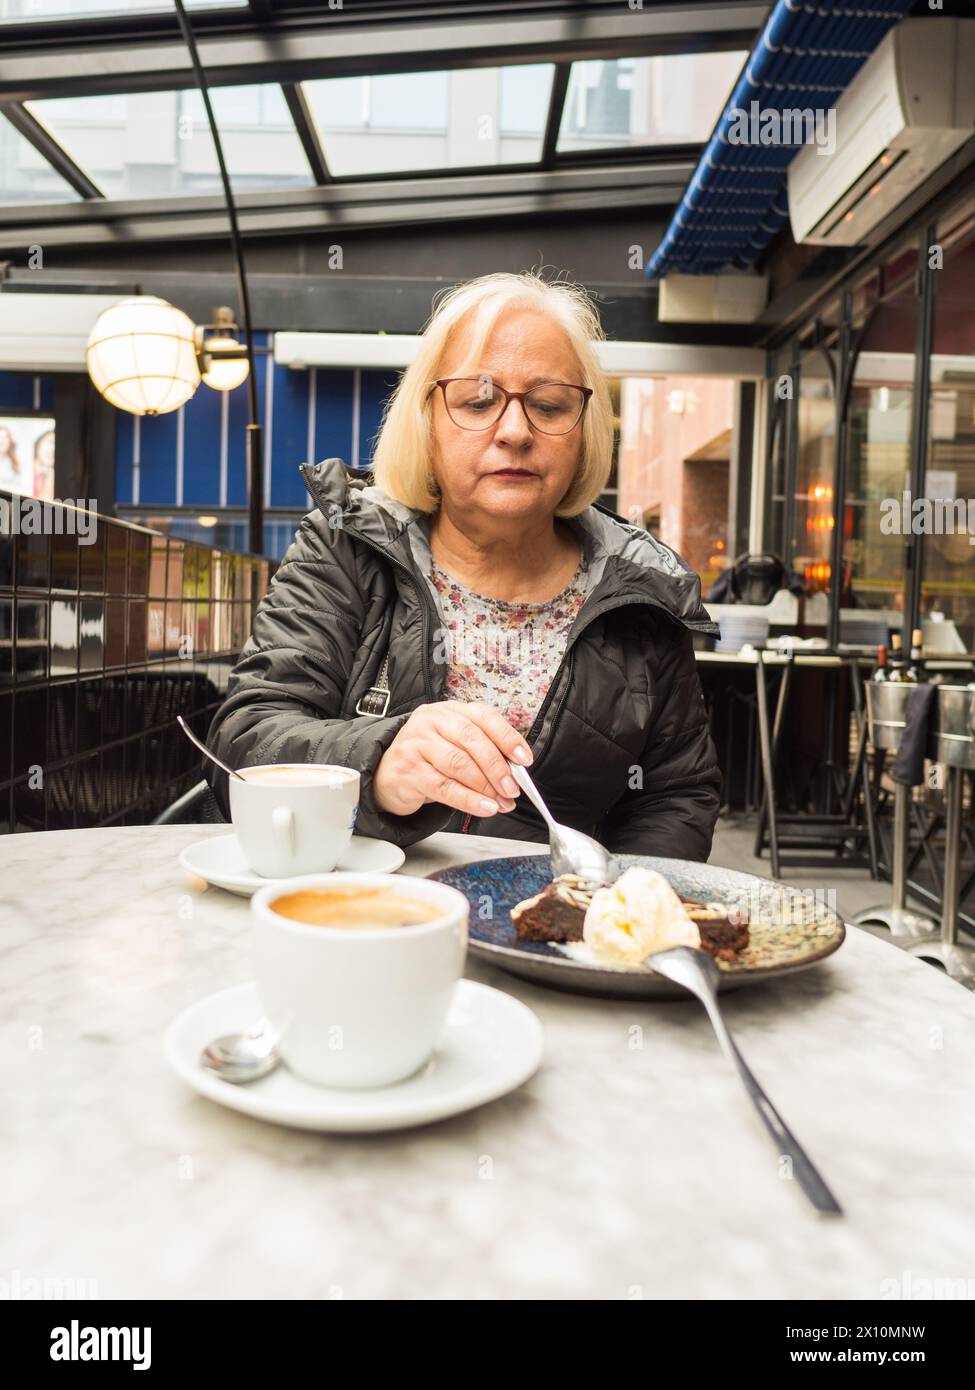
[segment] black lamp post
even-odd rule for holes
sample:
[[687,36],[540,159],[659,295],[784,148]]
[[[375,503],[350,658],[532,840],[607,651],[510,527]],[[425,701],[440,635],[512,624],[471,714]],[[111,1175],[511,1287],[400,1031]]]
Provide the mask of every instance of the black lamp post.
[[208,85],[191,26],[182,0],[174,0],[181,31],[189,52],[196,80],[204,105],[216,153],[228,213],[248,366],[248,424],[246,428],[246,449],[249,525],[249,549],[256,554],[264,554],[263,465],[254,355],[252,323],[242,244],[235,205],[219,132],[210,100]]

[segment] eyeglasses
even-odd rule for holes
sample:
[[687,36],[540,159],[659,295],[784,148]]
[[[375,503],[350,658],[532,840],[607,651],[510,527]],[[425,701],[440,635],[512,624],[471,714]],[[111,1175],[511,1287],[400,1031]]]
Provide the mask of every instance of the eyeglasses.
[[591,388],[556,382],[540,384],[525,392],[508,391],[485,377],[437,379],[430,388],[441,388],[448,416],[457,426],[466,430],[481,431],[490,428],[502,417],[512,399],[520,401],[530,428],[549,435],[561,435],[570,432],[581,420],[593,392]]

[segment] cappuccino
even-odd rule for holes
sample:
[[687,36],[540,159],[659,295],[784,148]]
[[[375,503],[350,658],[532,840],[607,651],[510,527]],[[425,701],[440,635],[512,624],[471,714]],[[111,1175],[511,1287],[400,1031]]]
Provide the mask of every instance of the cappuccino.
[[252,765],[241,770],[241,776],[229,778],[229,808],[237,837],[251,870],[267,878],[286,878],[333,870],[351,844],[358,806],[360,780],[358,771],[341,765],[306,763]]
[[365,887],[351,891],[303,890],[277,897],[270,905],[272,911],[290,920],[308,925],[338,928],[368,929],[413,926],[433,922],[443,915],[428,902],[386,889]]

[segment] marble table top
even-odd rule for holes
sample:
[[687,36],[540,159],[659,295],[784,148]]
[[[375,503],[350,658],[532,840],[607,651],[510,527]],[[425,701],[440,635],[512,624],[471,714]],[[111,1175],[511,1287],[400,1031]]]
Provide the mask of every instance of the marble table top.
[[[181,848],[223,827],[109,828],[19,835],[0,840],[0,1281],[24,1288],[28,1280],[68,1281],[100,1298],[605,1299],[694,1297],[787,1299],[917,1297],[926,1280],[966,1280],[975,1293],[975,1104],[975,997],[932,967],[853,927],[837,955],[804,973],[723,996],[728,1019],[743,1053],[845,1207],[843,1219],[818,1219],[789,1178],[696,1004],[589,999],[545,990],[470,957],[467,975],[522,998],[543,1020],[547,1053],[538,1074],[513,1094],[448,1121],[386,1135],[332,1136],[274,1127],[225,1110],[190,1091],[166,1068],[163,1033],[178,1011],[214,990],[248,980],[249,903],[187,877],[176,863]],[[423,874],[465,860],[527,850],[521,842],[439,834],[408,852],[406,871]]]

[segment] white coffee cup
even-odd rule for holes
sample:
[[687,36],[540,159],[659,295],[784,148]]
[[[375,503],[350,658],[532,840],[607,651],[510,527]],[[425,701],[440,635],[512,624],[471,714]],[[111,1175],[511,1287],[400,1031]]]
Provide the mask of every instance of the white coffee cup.
[[331,871],[351,843],[359,796],[360,780],[358,771],[337,765],[317,764],[271,764],[239,769],[243,782],[234,776],[228,779],[231,815],[236,835],[252,871],[267,878],[279,878]]
[[[341,872],[311,876],[261,888],[250,901],[254,918],[253,957],[260,998],[285,1063],[299,1078],[329,1087],[364,1088],[390,1085],[409,1077],[430,1059],[441,1035],[466,956],[469,904],[459,890],[430,880],[399,875]],[[319,926],[297,921],[272,910],[276,900],[306,890],[347,891],[382,889],[429,906],[435,916],[429,921],[407,926]]]

